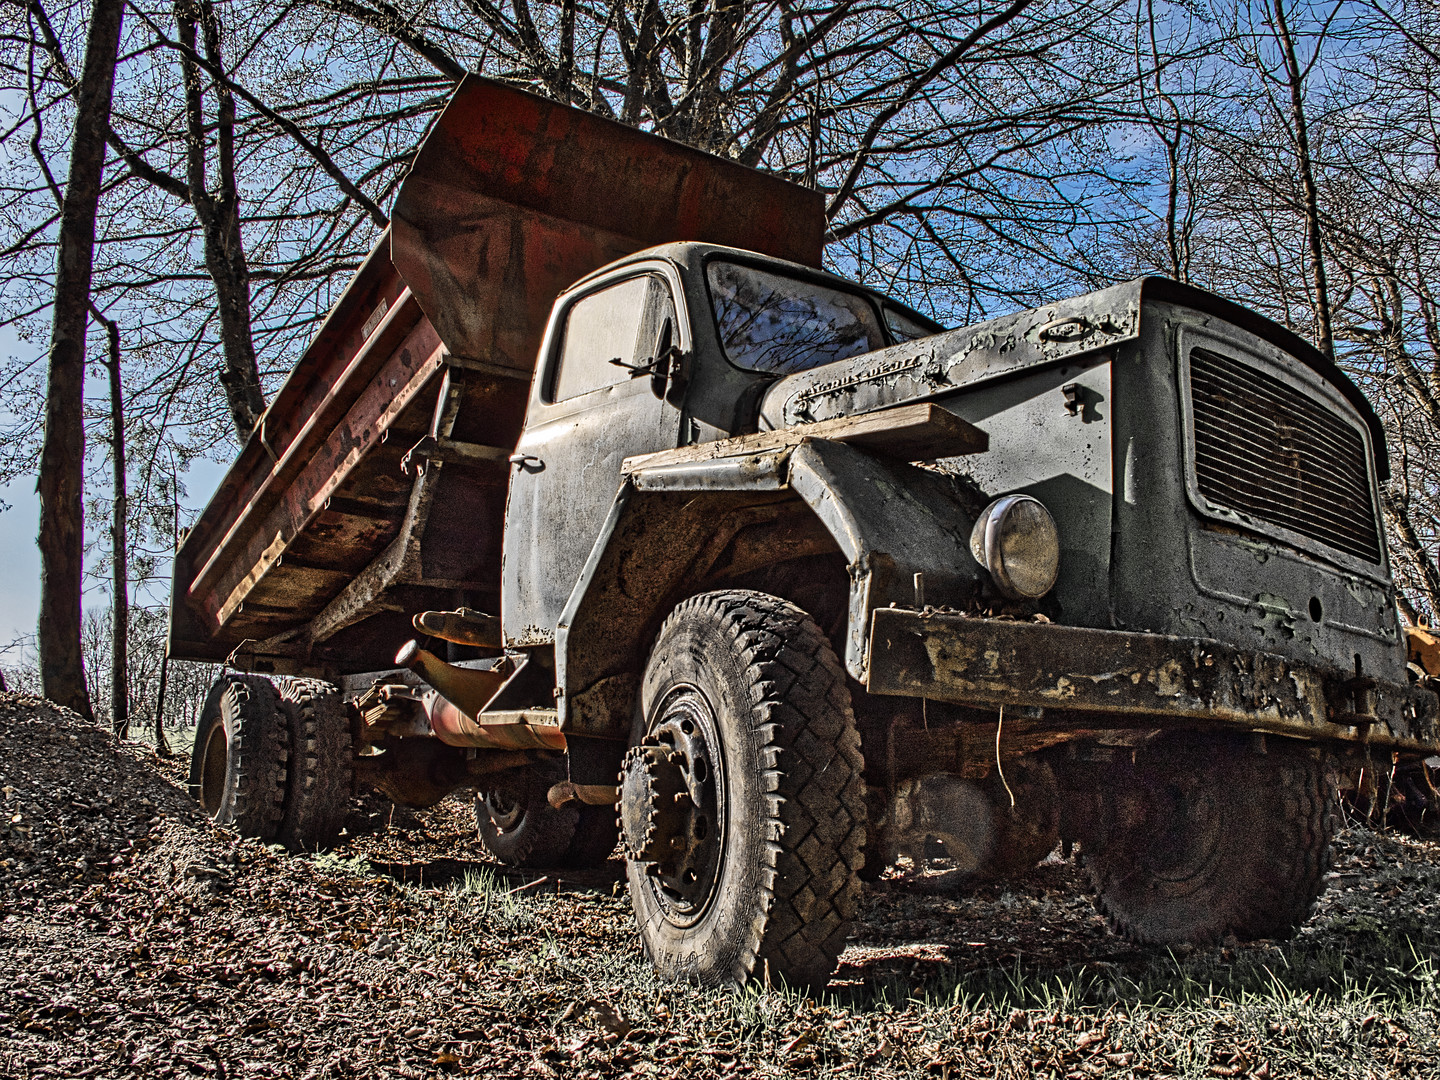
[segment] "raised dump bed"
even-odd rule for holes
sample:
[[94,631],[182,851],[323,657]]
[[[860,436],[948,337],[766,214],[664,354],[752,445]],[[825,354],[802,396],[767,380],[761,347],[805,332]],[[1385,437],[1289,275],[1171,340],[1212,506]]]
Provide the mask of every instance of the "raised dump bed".
[[339,675],[388,667],[415,611],[462,606],[496,611],[509,458],[521,430],[529,384],[552,302],[558,293],[587,273],[634,250],[674,240],[706,240],[819,266],[824,222],[820,195],[753,170],[476,76],[467,76],[423,142],[395,204],[392,222],[304,353],[176,554],[169,656],[218,661],[238,651],[252,669]]

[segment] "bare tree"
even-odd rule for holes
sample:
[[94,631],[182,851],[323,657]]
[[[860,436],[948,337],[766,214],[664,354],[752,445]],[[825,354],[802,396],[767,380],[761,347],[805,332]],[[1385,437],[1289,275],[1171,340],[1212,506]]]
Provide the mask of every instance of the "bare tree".
[[1102,162],[1105,128],[1133,112],[1136,76],[1126,41],[1130,2],[984,0],[961,11],[938,0],[917,0],[898,7],[853,0],[784,3],[606,0],[598,5],[450,3],[415,0],[303,0],[305,6],[339,14],[355,55],[380,58],[387,42],[403,50],[385,63],[414,63],[449,81],[470,68],[709,151],[813,185],[826,193],[831,264],[956,319],[1048,295],[1077,277],[1085,263],[1076,242],[1093,225],[1094,195],[1117,162]]
[[128,736],[130,723],[128,686],[129,582],[128,578],[129,550],[127,533],[128,491],[126,460],[124,396],[122,377],[120,328],[117,322],[107,318],[97,309],[92,313],[106,330],[110,417],[110,446],[112,465],[112,500],[111,513],[112,627],[110,657],[111,700],[110,721],[113,732],[122,739]]
[[1302,63],[1284,0],[1271,0],[1271,17],[1267,20],[1282,59],[1278,75],[1261,66],[1262,75],[1280,83],[1289,97],[1289,132],[1294,144],[1295,168],[1301,191],[1308,259],[1312,287],[1316,346],[1329,358],[1334,359],[1334,342],[1324,243],[1322,235],[1316,167],[1311,153],[1310,122],[1306,105],[1306,84],[1323,54],[1325,38],[1335,17],[1344,7],[1343,0],[1339,0],[1314,34],[1311,56]]
[[[211,65],[222,67],[218,21],[211,0],[175,0],[174,17],[182,48],[180,59],[185,89],[187,195],[201,226],[206,265],[215,286],[221,339],[226,360],[220,375],[237,432],[242,438],[252,431],[265,407],[252,337],[249,272],[241,231],[241,209],[235,170],[235,101],[224,81],[214,83],[215,116],[212,124],[206,116],[204,83],[197,59],[197,23],[203,38],[204,55]],[[217,146],[217,184],[212,191],[207,173],[208,146],[212,130]]]
[[96,220],[123,9],[122,0],[95,0],[78,97],[69,173],[61,215],[46,410],[46,424],[38,486],[41,502],[39,543],[42,557],[41,595],[38,628],[42,681],[47,698],[93,718],[80,655],[80,630],[83,565],[83,477],[84,451],[83,410],[86,324],[88,320]]

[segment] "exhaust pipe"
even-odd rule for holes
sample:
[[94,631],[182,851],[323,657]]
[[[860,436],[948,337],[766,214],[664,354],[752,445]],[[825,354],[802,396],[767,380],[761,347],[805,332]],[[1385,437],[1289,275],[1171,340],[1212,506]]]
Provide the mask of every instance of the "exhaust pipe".
[[418,699],[433,733],[441,742],[457,747],[502,750],[539,750],[564,751],[567,745],[565,735],[553,724],[532,722],[524,711],[490,715],[498,722],[485,723],[484,707],[494,696],[507,677],[496,671],[462,668],[447,664],[411,640],[397,652],[396,663],[415,672],[433,688]]
[[446,663],[430,652],[420,647],[417,641],[409,640],[397,653],[395,663],[416,672],[424,681],[461,710],[471,715],[479,714],[505,681],[506,675],[494,670],[459,668]]
[[459,747],[505,750],[541,749],[564,752],[567,744],[565,735],[554,724],[532,724],[512,713],[503,714],[507,722],[486,724],[478,722],[436,691],[432,691],[422,697],[421,702],[436,738],[449,745]]

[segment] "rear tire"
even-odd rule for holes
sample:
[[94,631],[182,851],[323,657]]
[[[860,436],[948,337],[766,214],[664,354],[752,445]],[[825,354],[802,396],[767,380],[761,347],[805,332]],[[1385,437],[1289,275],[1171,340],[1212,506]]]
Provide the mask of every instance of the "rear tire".
[[1134,764],[1115,769],[1099,794],[1098,835],[1081,843],[1100,907],[1118,932],[1140,944],[1214,944],[1230,933],[1242,940],[1289,937],[1303,923],[1324,886],[1334,826],[1337,784],[1330,764],[1278,739],[1270,739],[1268,754],[1258,754],[1243,741],[1221,737],[1195,737],[1167,742],[1142,751]]
[[618,835],[614,806],[590,806],[573,802],[556,809],[547,802],[548,788],[564,775],[531,777],[495,790],[477,793],[475,804],[477,830],[487,851],[504,865],[522,868],[590,869],[605,865],[616,846]]
[[[867,819],[862,760],[846,676],[824,633],[806,613],[784,600],[758,592],[735,590],[699,595],[680,604],[662,625],[645,670],[632,746],[655,747],[686,779],[685,820],[660,822],[660,827],[678,826],[676,854],[655,862],[627,861],[629,889],[642,943],[660,975],[711,984],[752,981],[820,989],[833,974],[860,901]],[[621,808],[627,822],[651,812],[639,803]]]
[[285,678],[279,681],[280,704],[289,725],[290,753],[283,813],[278,838],[289,850],[311,850],[332,845],[344,825],[354,787],[354,757],[353,742],[346,707],[339,688],[319,679]]
[[192,754],[189,778],[190,793],[217,823],[233,827],[241,836],[273,840],[281,824],[289,748],[286,726],[275,685],[266,677],[225,674],[213,684],[202,709]]

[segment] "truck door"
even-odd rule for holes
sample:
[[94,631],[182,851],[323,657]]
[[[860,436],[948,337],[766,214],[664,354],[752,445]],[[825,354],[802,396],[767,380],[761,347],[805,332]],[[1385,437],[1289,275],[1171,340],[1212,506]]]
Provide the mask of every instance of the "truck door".
[[679,283],[662,267],[629,268],[568,299],[552,322],[532,389],[524,430],[513,461],[505,528],[501,618],[510,644],[548,643],[618,489],[622,461],[629,456],[678,446],[681,412],[664,398],[664,376],[652,377],[647,367],[669,344],[689,349],[689,329],[675,302]]

